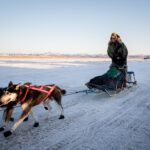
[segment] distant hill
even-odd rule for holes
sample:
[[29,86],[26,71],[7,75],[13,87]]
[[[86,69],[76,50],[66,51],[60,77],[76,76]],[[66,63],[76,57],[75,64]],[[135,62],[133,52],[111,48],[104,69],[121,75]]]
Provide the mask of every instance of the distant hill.
[[[107,58],[105,59],[109,58],[108,55],[104,54],[92,54],[94,55],[86,54],[61,54],[55,53],[48,52],[44,53],[39,53],[31,54],[15,53],[9,53],[11,54],[5,53],[7,54],[2,53],[0,54],[0,58],[4,58],[9,57],[14,58],[12,57],[17,58],[105,58],[103,59]],[[150,56],[148,55],[129,55],[128,58],[131,59],[129,58],[134,59],[150,59]]]

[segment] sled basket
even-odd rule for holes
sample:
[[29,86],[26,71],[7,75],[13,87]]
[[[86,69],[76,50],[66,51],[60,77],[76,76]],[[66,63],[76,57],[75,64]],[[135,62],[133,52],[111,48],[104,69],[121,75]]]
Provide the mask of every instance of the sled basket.
[[[100,85],[89,83],[89,82],[85,84],[90,90],[94,91],[99,90],[97,91],[102,91],[106,93],[110,96],[114,95],[115,94],[120,92],[121,91],[125,88],[132,87],[132,86],[137,84],[137,82],[135,78],[135,75],[133,71],[128,71],[126,77],[126,85],[124,88],[124,82],[123,82],[121,87],[118,87],[119,79],[117,83],[116,81],[116,85],[112,85],[110,84],[109,86],[105,84],[104,85]],[[113,94],[111,94],[112,92]]]

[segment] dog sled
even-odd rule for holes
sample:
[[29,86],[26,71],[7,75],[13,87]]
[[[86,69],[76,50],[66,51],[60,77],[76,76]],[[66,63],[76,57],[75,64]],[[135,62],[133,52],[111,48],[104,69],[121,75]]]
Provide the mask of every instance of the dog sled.
[[[136,80],[134,71],[129,71],[126,73],[126,77],[125,81],[122,73],[118,78],[117,78],[113,80],[112,79],[110,83],[110,79],[109,81],[105,83],[100,85],[101,84],[97,84],[95,83],[89,82],[85,84],[88,88],[87,92],[101,93],[105,93],[110,96],[113,96],[117,94],[126,89],[129,89],[136,85],[137,85],[137,81]],[[98,76],[91,80],[93,80],[99,77],[102,78],[103,78],[103,76]]]
[[[111,97],[117,94],[126,89],[128,90],[129,89],[138,84],[136,80],[134,71],[129,71],[125,74],[121,72],[115,72],[115,74],[117,77],[115,76],[115,78],[110,78],[111,76],[110,74],[107,78],[105,73],[104,75],[95,77],[92,79],[87,83],[84,85],[89,89],[85,89],[77,91],[70,92],[65,96],[72,95],[82,93],[87,93],[85,94],[94,93],[100,94],[105,93],[109,96]],[[108,74],[110,73],[108,69]],[[114,74],[112,75],[114,76]]]

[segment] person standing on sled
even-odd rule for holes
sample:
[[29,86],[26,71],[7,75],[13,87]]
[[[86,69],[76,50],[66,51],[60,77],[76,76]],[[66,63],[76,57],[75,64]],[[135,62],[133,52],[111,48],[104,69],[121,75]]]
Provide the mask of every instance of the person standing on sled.
[[[125,78],[125,80],[126,80],[127,66],[127,60],[128,52],[127,48],[123,42],[122,41],[120,37],[117,33],[112,33],[111,36],[108,46],[107,52],[108,56],[112,59],[112,64],[111,62],[110,68],[113,67],[114,67],[119,70],[124,74]],[[126,86],[126,81],[125,82],[124,87]]]

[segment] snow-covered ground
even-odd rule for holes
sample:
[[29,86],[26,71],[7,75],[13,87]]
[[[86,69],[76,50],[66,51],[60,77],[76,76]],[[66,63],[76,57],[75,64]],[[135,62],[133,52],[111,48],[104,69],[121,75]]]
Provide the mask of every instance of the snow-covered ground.
[[[25,122],[19,126],[14,134],[6,139],[3,135],[3,132],[0,133],[0,150],[149,150],[150,148],[150,61],[132,61],[128,63],[129,69],[135,72],[138,85],[129,90],[126,90],[113,97],[109,97],[105,94],[99,95],[101,94],[88,93],[90,94],[81,93],[73,95],[64,96],[62,100],[65,112],[65,120],[59,120],[59,111],[56,104],[52,101],[52,107],[53,107],[50,119],[48,120],[45,119],[46,112],[41,105],[34,108],[39,118],[40,126],[34,129],[32,117],[30,117],[28,122]],[[74,61],[70,62],[66,61],[34,60],[0,60],[0,87],[6,86],[11,79],[15,83],[24,83],[28,81],[32,82],[34,84],[48,84],[54,83],[67,90],[68,93],[80,90],[87,88],[83,85],[95,76],[103,74],[108,69],[110,62],[84,62]],[[17,119],[21,112],[20,108],[16,108],[13,116]],[[8,127],[9,129],[13,124],[11,121]],[[2,111],[0,111],[0,119],[2,118]],[[3,124],[1,120],[0,125]]]

